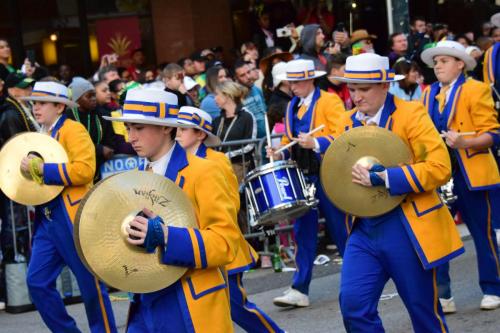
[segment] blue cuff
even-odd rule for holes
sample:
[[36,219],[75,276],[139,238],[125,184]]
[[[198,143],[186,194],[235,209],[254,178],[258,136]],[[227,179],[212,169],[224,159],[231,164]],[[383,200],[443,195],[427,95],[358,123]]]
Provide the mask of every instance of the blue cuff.
[[195,267],[195,261],[192,241],[188,229],[183,227],[179,227],[169,226],[168,231],[167,241],[164,252],[162,258],[162,263],[169,265],[173,265],[187,267]]
[[154,218],[148,219],[148,230],[144,242],[143,246],[148,253],[153,253],[158,246],[162,246],[165,244],[163,228],[164,223],[161,217],[157,216]]
[[44,183],[47,185],[66,185],[61,177],[61,175],[58,168],[59,164],[57,163],[44,163],[43,168],[43,175]]
[[493,146],[500,146],[500,133],[498,132],[485,132],[488,134],[492,137],[493,141]]
[[325,153],[329,146],[332,142],[332,140],[328,139],[330,138],[325,136],[323,137],[317,137],[316,139],[318,142],[320,147],[320,151],[319,152],[323,154],[324,153]]
[[389,180],[390,185],[389,192],[392,195],[400,195],[408,193],[415,192],[414,191],[407,179],[401,167],[394,167],[392,168],[387,168],[387,176]]
[[370,181],[373,186],[385,186],[385,180],[376,173],[385,171],[385,167],[382,165],[378,164],[374,164],[370,169],[369,171]]

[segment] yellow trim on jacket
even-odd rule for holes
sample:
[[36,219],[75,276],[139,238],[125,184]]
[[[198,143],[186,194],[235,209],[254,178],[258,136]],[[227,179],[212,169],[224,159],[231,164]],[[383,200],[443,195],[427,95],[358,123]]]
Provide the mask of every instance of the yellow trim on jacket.
[[[395,109],[391,116],[392,125],[388,128],[401,138],[410,149],[412,157],[410,164],[394,168],[401,179],[389,179],[390,186],[395,188],[404,182],[407,189],[408,197],[400,204],[405,222],[405,227],[415,250],[419,257],[425,269],[436,267],[463,252],[463,245],[452,218],[448,209],[441,200],[436,189],[448,181],[451,174],[451,164],[447,150],[434,125],[421,103],[417,102],[407,102],[394,97]],[[337,137],[353,126],[353,120],[357,107],[351,111],[346,113],[339,119],[335,137]],[[392,174],[388,169],[388,175]]]
[[[230,195],[238,212],[240,208],[240,201],[239,186],[236,175],[235,175],[229,158],[224,154],[208,148],[206,150],[206,159],[209,160],[214,161],[218,164],[222,171],[230,189]],[[239,239],[239,249],[235,259],[230,264],[226,265],[227,274],[232,274],[248,270],[258,261],[258,254],[246,240],[238,226],[240,232]],[[238,225],[237,218],[234,222],[237,227]]]
[[93,184],[93,180],[96,168],[95,147],[85,127],[79,123],[67,118],[54,137],[63,147],[68,154],[69,162],[57,164],[55,163],[44,163],[44,181],[46,184],[59,185],[65,185],[64,189],[60,195],[63,201],[70,220],[73,222],[81,200]]
[[[498,115],[495,109],[490,87],[486,84],[477,80],[469,79],[462,86],[461,93],[457,103],[453,118],[449,124],[449,129],[459,132],[476,132],[476,136],[486,133],[491,133],[498,137],[500,134],[500,126],[497,119]],[[484,149],[480,150],[472,149],[458,149],[460,167],[464,173],[468,186],[470,190],[478,190],[497,185],[500,187],[500,176],[497,164],[495,158],[491,149]],[[422,96],[430,95],[428,87]],[[430,104],[424,100],[425,106]]]

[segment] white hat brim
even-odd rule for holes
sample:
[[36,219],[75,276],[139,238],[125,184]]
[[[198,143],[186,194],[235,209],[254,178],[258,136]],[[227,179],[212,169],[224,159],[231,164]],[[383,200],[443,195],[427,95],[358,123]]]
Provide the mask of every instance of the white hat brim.
[[385,83],[394,82],[402,80],[405,78],[405,75],[395,75],[393,79],[379,80],[369,80],[357,79],[333,76],[329,78],[342,82],[347,83],[355,83],[368,84]]
[[324,71],[314,71],[314,76],[305,78],[288,78],[286,73],[277,75],[276,78],[277,80],[284,81],[303,81],[308,80],[315,79],[322,76],[326,75],[326,72]]
[[500,13],[497,13],[493,15],[490,20],[492,24],[496,26],[496,27],[500,27]]
[[459,59],[463,61],[466,66],[466,70],[473,70],[476,66],[476,60],[472,57],[466,53],[455,49],[450,47],[440,47],[436,46],[436,47],[426,49],[422,52],[421,57],[422,61],[431,68],[434,67],[434,60],[433,60],[435,56],[451,56]]
[[188,127],[178,123],[175,119],[162,119],[154,117],[149,117],[143,116],[137,115],[139,116],[130,116],[116,117],[102,116],[106,120],[120,122],[128,123],[132,123],[148,125],[162,126],[173,127]]
[[204,141],[205,145],[209,147],[218,146],[222,143],[221,142],[220,138],[207,130],[200,127],[189,122],[185,122],[182,120],[178,119],[177,122],[179,125],[179,127],[188,128],[194,128],[202,131],[207,134],[207,138]]
[[25,97],[20,97],[21,100],[32,101],[48,102],[61,103],[66,105],[71,108],[78,107],[79,105],[69,99],[63,97],[49,96],[27,96]]

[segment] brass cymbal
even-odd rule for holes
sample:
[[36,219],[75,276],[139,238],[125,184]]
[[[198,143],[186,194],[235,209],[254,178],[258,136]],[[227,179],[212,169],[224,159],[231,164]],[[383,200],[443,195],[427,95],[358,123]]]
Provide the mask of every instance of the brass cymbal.
[[109,285],[121,290],[137,293],[145,293],[152,292],[165,288],[178,280],[186,272],[187,268],[176,266],[169,266],[161,263],[162,254],[158,249],[152,254],[148,253],[141,247],[131,245],[126,241],[127,235],[125,228],[134,217],[145,208],[150,209],[163,218],[166,225],[182,227],[197,227],[196,217],[191,202],[184,192],[174,183],[165,177],[148,172],[138,171],[130,171],[107,178],[95,185],[84,197],[77,212],[74,227],[74,238],[77,251],[82,261],[93,274]]
[[35,152],[41,156],[45,163],[64,163],[68,162],[68,155],[60,143],[48,135],[34,132],[27,132],[16,135],[7,141],[0,152],[0,187],[7,197],[14,201],[24,205],[31,205],[36,206],[48,202],[56,197],[63,190],[63,186],[39,184],[23,175],[20,168],[22,158],[27,156],[30,152]]
[[340,209],[349,214],[360,217],[373,217],[381,215],[393,209],[399,205],[406,195],[392,196],[384,186],[366,187],[352,182],[352,166],[359,162],[368,165],[376,163],[383,165],[387,168],[409,163],[411,159],[410,150],[406,145],[397,135],[390,131],[376,126],[365,126],[351,129],[340,136],[330,145],[323,159],[320,172],[322,186],[330,200]]

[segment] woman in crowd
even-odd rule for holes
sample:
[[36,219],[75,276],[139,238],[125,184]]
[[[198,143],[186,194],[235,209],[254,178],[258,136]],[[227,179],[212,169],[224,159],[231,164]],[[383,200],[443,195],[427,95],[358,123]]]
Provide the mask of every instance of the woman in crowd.
[[207,76],[207,80],[206,89],[208,93],[207,95],[201,102],[200,108],[205,111],[214,119],[220,115],[220,109],[215,100],[215,91],[218,84],[226,81],[231,79],[227,69],[221,66],[215,66],[208,69],[206,74]]
[[418,78],[421,76],[420,72],[420,68],[417,63],[413,61],[411,62],[407,60],[401,60],[394,65],[394,70],[396,74],[405,75],[405,79],[397,82],[392,82],[389,91],[393,95],[406,101],[419,100],[422,94],[422,90],[418,82]]
[[[242,102],[248,92],[247,88],[237,83],[230,81],[226,81],[221,83],[217,86],[215,100],[217,104],[221,109],[221,115],[214,120],[213,131],[220,139],[222,143],[230,141],[249,139],[255,139],[257,132],[256,122],[254,116],[242,106]],[[254,144],[248,144],[241,148],[232,146],[227,146],[221,147],[221,151],[225,153],[230,159],[239,184],[241,184],[247,172],[254,168],[253,157]],[[246,208],[244,205],[244,200],[241,200],[242,206],[238,214],[238,221],[241,229],[244,233],[249,230],[247,225],[246,216]]]

